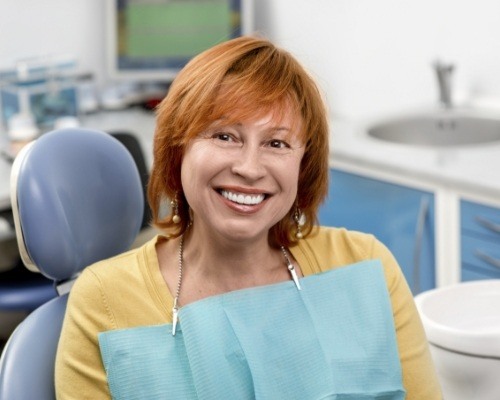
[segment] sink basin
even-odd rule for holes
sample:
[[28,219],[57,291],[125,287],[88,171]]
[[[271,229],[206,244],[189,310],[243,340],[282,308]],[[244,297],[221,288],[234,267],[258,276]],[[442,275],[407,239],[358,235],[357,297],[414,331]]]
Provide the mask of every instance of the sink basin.
[[368,129],[368,136],[390,142],[411,145],[438,147],[461,146],[479,144],[500,141],[500,115],[482,114],[476,112],[453,110],[441,110],[433,112],[425,113],[391,119],[374,125]]
[[500,359],[500,280],[496,279],[465,282],[420,293],[415,299],[429,342],[437,346],[463,353],[472,354]]

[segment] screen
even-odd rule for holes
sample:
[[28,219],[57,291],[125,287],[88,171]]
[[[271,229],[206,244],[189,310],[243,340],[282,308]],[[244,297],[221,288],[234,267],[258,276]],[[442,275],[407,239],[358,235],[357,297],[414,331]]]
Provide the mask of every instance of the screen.
[[108,30],[108,67],[110,78],[115,79],[145,80],[170,82],[188,61],[197,54],[218,43],[246,34],[253,33],[253,0],[108,0],[108,12],[107,16]]

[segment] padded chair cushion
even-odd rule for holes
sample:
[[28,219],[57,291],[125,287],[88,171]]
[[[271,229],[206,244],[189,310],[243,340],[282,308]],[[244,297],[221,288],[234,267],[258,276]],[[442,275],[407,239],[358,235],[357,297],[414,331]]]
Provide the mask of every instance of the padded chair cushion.
[[46,276],[55,280],[65,280],[74,276],[87,266],[97,261],[127,250],[134,240],[141,225],[144,206],[142,183],[135,163],[129,152],[118,140],[103,132],[84,129],[64,129],[45,134],[28,149],[18,167],[17,180],[17,203],[12,210],[17,213],[22,230],[23,242],[32,263]]
[[0,399],[33,400],[55,400],[54,376],[56,351],[67,302],[67,295],[54,299],[43,305],[25,319],[12,334],[4,349],[0,363]]

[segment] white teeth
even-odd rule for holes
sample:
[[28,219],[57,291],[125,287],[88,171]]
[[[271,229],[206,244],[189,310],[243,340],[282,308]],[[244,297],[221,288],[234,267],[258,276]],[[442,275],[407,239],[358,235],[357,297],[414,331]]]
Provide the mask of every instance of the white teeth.
[[256,205],[262,202],[265,198],[264,194],[254,195],[250,195],[238,194],[224,190],[221,191],[222,196],[231,201],[239,204],[250,205]]

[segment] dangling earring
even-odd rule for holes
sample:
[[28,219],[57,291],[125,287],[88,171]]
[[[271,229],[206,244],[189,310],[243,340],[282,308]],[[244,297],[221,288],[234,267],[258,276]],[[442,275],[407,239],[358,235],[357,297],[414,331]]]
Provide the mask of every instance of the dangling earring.
[[173,210],[174,216],[173,214],[172,221],[176,224],[177,224],[181,222],[181,218],[178,211],[178,207],[177,194],[176,194],[175,198],[171,200],[171,207]]
[[294,213],[294,217],[293,217],[296,224],[296,231],[295,235],[297,239],[302,239],[303,237],[303,235],[301,231],[301,227],[302,223],[301,218],[302,220],[302,215],[299,208],[297,206]]

